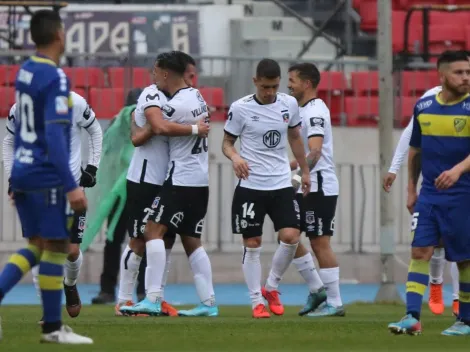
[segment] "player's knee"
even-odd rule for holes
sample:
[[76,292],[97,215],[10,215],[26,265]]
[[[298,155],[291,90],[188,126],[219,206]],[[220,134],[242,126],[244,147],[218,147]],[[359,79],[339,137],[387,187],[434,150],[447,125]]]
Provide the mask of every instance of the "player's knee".
[[69,243],[68,239],[64,239],[62,240],[43,240],[43,249],[51,252],[62,253],[68,253],[69,247]]
[[457,265],[458,269],[461,270],[465,270],[470,268],[470,261],[461,261],[463,262],[458,262]]
[[300,238],[300,231],[299,229],[291,228],[284,228],[279,231],[279,238],[283,243],[290,244],[294,244],[299,242]]
[[257,248],[261,247],[262,240],[260,235],[255,237],[244,237],[243,240],[244,246],[248,248]]
[[161,224],[156,223],[152,221],[148,221],[145,228],[144,235],[145,240],[147,241],[155,239],[163,239],[164,235],[167,231],[167,227]]
[[331,251],[330,238],[330,236],[329,236],[323,235],[325,236],[315,236],[310,238],[311,247],[315,254],[328,251]]
[[42,250],[43,248],[43,243],[44,243],[42,238],[38,236],[34,236],[30,238],[28,242],[29,242],[29,244],[33,245],[38,248]]
[[308,254],[308,251],[305,246],[301,243],[299,243],[298,248],[297,246],[296,252],[294,256],[294,258],[300,258]]
[[79,258],[80,252],[80,246],[77,244],[69,244],[68,260],[72,262],[74,262]]
[[134,253],[139,256],[143,256],[143,255],[145,251],[145,243],[143,239],[141,238],[132,238],[129,243],[129,246]]
[[430,260],[434,251],[434,247],[413,247],[411,253],[411,258],[417,260],[431,261]]

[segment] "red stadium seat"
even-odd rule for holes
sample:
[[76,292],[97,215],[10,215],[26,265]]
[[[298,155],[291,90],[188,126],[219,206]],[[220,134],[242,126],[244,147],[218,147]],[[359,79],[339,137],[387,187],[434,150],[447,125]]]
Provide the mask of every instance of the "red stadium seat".
[[0,117],[7,117],[10,109],[11,107],[15,102],[15,91],[14,87],[8,87],[0,86]]
[[429,20],[430,26],[439,25],[448,25],[452,24],[453,27],[460,26],[465,26],[469,23],[470,19],[470,14],[466,11],[453,12],[431,11],[429,14]]
[[469,50],[470,50],[470,26],[466,26],[464,32],[465,30],[466,45],[466,49]]
[[[393,52],[396,53],[404,50],[405,21],[406,17],[406,11],[392,11],[392,40]],[[422,39],[423,35],[422,28],[422,13],[418,12],[414,12],[411,16],[409,24],[408,37],[408,51],[415,52],[417,48],[421,53],[422,45]]]
[[446,50],[461,50],[465,49],[465,31],[463,26],[455,25],[434,25],[429,27],[429,49],[430,53],[435,54],[439,54]]
[[402,73],[401,92],[402,96],[413,96],[418,97],[425,93],[428,90],[436,86],[440,85],[439,77],[437,71],[432,70],[430,71],[406,71]]
[[216,87],[200,87],[199,90],[201,94],[205,100],[211,110],[211,121],[213,122],[218,121],[216,122],[221,122],[225,121],[225,115],[224,92],[222,88]]
[[[136,87],[143,88],[151,84],[151,74],[148,68],[137,67],[133,69],[132,76],[133,74],[132,81],[132,87]],[[111,87],[116,88],[125,88],[125,76],[126,72],[123,67],[112,67],[108,69],[109,81]]]
[[345,100],[345,112],[347,116],[348,126],[374,127],[377,126],[378,121],[379,107],[379,101],[378,97],[347,97]]
[[418,98],[414,97],[412,97],[402,96],[398,101],[396,106],[395,113],[397,116],[399,113],[399,122],[401,127],[406,127],[408,124],[413,114],[413,110]]
[[364,72],[351,72],[351,87],[353,91],[356,96],[370,96],[368,95],[378,96],[379,90],[379,77],[377,71]]
[[101,69],[96,67],[63,67],[63,70],[70,80],[71,84],[71,87],[87,88],[91,87],[98,88],[104,87],[104,75]]
[[19,69],[19,65],[0,65],[0,85],[7,86],[13,86],[15,82],[16,76]]
[[326,71],[321,73],[321,79],[317,91],[318,97],[322,99],[329,108],[333,125],[334,124],[339,124],[341,113],[344,112],[344,95],[350,95],[351,91],[348,87],[346,79],[343,73],[338,71]]
[[109,119],[114,117],[121,110],[124,105],[125,101],[124,88],[91,88],[89,94],[89,102],[97,117],[98,118]]
[[364,31],[369,32],[375,32],[377,29],[377,0],[365,0],[361,1],[359,9],[359,14],[361,18],[360,28]]

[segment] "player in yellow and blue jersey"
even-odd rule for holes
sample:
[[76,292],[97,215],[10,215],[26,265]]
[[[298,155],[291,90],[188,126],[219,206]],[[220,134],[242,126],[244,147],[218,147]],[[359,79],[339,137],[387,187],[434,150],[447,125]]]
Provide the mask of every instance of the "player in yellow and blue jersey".
[[69,327],[62,325],[62,297],[64,264],[68,253],[69,237],[67,226],[67,220],[71,211],[86,210],[86,200],[83,190],[76,184],[69,165],[70,154],[71,110],[70,85],[65,73],[57,66],[65,48],[65,37],[61,18],[57,12],[49,10],[39,10],[32,16],[30,24],[31,37],[36,46],[37,53],[21,66],[15,82],[16,91],[17,117],[15,121],[14,161],[10,180],[14,199],[23,230],[23,235],[28,241],[27,247],[20,250],[12,256],[0,275],[0,301],[21,279],[34,266],[39,264],[39,280],[43,309],[42,342],[65,344],[92,344],[92,339],[75,334]]
[[[413,114],[413,125],[408,162],[408,197],[407,206],[413,213],[411,230],[413,236],[411,257],[406,288],[406,299],[407,311],[405,316],[400,322],[389,324],[389,330],[397,334],[409,334],[416,335],[421,333],[420,313],[424,294],[429,281],[429,262],[436,246],[444,245],[447,260],[458,264],[460,278],[459,282],[460,310],[456,323],[441,333],[445,335],[470,335],[470,155],[470,70],[470,65],[466,52],[447,51],[440,56],[437,64],[442,86],[440,93],[420,99],[415,106]],[[417,184],[421,173],[423,180],[419,196],[417,194]]]

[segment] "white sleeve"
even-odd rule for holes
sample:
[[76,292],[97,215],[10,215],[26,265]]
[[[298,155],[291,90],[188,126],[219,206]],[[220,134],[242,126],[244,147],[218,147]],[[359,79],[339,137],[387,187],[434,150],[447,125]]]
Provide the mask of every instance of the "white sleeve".
[[294,128],[300,125],[302,120],[301,120],[299,108],[297,101],[293,99],[294,103],[292,104],[291,105],[291,111],[292,115],[289,120],[289,128]]
[[94,119],[91,124],[87,127],[85,129],[89,135],[89,141],[88,164],[97,167],[99,166],[102,149],[102,142],[103,136],[101,127],[98,121]]
[[241,135],[244,125],[244,120],[242,116],[241,117],[240,107],[238,103],[235,103],[231,105],[228,115],[228,118],[226,122],[224,127],[224,131],[231,135],[235,137],[239,137]]
[[5,175],[6,175],[8,179],[10,178],[12,167],[13,162],[14,146],[14,135],[11,135],[13,134],[7,132],[3,140],[3,159]]
[[16,108],[16,104],[15,104],[11,107],[6,123],[6,129],[8,134],[14,135],[15,133],[15,118]]
[[147,89],[142,92],[143,93],[139,96],[137,104],[142,111],[145,111],[147,108],[154,107],[162,108],[162,101],[160,97],[160,91],[156,89]]
[[394,154],[391,165],[389,169],[389,173],[397,174],[407,154],[409,149],[409,145],[412,133],[413,127],[413,118],[411,118],[409,123],[402,133]]
[[86,129],[93,124],[96,118],[94,112],[87,102],[83,97],[75,95],[74,98],[74,106],[73,108],[78,110],[74,114],[76,113],[77,119],[76,123],[81,127]]

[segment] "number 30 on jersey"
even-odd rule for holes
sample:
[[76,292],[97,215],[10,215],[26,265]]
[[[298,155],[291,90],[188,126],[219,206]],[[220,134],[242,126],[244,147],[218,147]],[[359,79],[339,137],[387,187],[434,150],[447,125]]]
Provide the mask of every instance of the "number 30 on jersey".
[[34,111],[34,104],[33,100],[31,96],[25,93],[19,93],[17,90],[16,95],[16,101],[17,105],[16,112],[16,116],[20,123],[20,137],[24,142],[29,143],[34,143],[37,139],[37,135],[35,130]]

